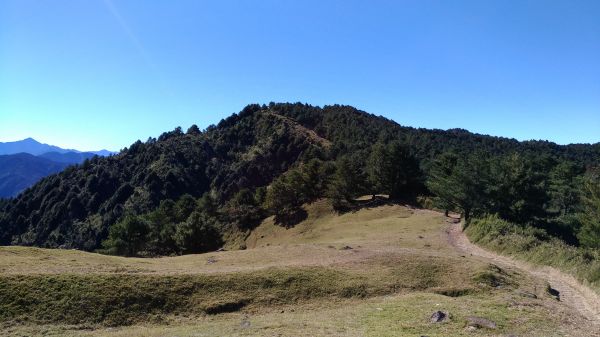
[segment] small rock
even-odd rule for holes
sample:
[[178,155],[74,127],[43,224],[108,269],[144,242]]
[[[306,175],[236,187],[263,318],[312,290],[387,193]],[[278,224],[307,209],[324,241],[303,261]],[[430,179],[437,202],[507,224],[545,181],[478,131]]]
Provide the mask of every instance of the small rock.
[[560,301],[560,292],[557,290],[548,285],[546,290],[548,293],[550,295],[555,298],[555,299]]
[[350,246],[347,245],[342,247],[341,246],[340,250],[350,250],[354,249]]
[[216,252],[221,252],[226,251],[226,249],[222,247],[218,249],[217,248]]
[[381,311],[383,311],[383,308],[377,307],[376,310]]
[[249,328],[251,325],[250,321],[246,320],[244,320],[240,323],[240,327],[243,328]]
[[207,260],[207,264],[212,264],[217,262],[217,260],[213,257],[209,257]]
[[497,328],[497,327],[496,323],[488,319],[480,317],[470,316],[466,318],[468,322],[468,327],[495,329]]
[[431,315],[430,320],[430,322],[433,323],[438,323],[447,321],[449,319],[449,315],[447,312],[441,311],[436,311]]

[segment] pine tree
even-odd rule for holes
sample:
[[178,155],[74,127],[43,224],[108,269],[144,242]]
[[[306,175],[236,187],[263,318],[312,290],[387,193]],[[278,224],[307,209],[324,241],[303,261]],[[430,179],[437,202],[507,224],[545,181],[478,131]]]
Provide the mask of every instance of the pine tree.
[[487,185],[489,164],[485,161],[481,155],[472,155],[465,158],[453,153],[446,153],[435,160],[430,170],[429,177],[427,185],[429,189],[439,200],[441,205],[447,208],[460,211],[462,215],[468,222],[473,214],[481,214],[485,212],[488,199],[486,187]]
[[348,156],[341,156],[336,163],[336,170],[328,189],[328,194],[332,201],[334,208],[342,208],[361,192],[362,180],[360,176],[359,168],[355,164]]
[[599,249],[600,247],[600,172],[596,171],[597,172],[592,172],[587,175],[583,185],[582,199],[583,201],[583,212],[580,213],[581,228],[577,236],[582,246]]

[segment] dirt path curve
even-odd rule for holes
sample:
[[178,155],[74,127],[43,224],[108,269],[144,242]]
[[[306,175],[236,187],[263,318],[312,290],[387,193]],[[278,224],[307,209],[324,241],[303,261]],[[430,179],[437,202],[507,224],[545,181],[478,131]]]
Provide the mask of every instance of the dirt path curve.
[[461,223],[458,223],[449,225],[446,231],[450,244],[464,253],[483,258],[501,266],[516,268],[526,272],[549,283],[551,287],[559,291],[561,302],[576,310],[592,324],[598,327],[598,331],[600,331],[600,296],[587,287],[581,284],[573,277],[551,267],[537,267],[525,262],[515,260],[509,257],[499,255],[485,250],[478,246],[472,244],[463,232]]

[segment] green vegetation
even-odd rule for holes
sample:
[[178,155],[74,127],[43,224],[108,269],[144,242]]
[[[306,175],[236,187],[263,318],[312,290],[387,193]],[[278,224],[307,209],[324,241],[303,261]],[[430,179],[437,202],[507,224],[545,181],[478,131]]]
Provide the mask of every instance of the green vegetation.
[[578,238],[582,244],[582,245],[593,248],[600,249],[600,171],[596,171],[588,175],[584,181],[583,194],[583,209],[579,216],[581,223],[581,228],[578,234]]
[[370,189],[373,195],[380,193],[388,194],[391,199],[406,198],[413,198],[423,191],[422,184],[422,174],[419,162],[414,156],[406,145],[403,145],[396,141],[385,144],[380,143],[375,144],[372,149],[366,165],[367,177]]
[[482,153],[477,153],[463,158],[453,154],[447,154],[435,161],[431,169],[429,188],[440,200],[440,204],[448,208],[459,210],[468,221],[471,216],[478,216],[488,213],[495,213],[508,220],[523,223],[543,217],[545,213],[544,206],[550,200],[545,190],[548,179],[544,175],[545,169],[541,166],[543,162],[514,154],[492,157],[485,157]]
[[278,217],[278,222],[285,223],[297,216],[301,209],[302,204],[313,201],[325,193],[327,186],[328,180],[334,170],[333,166],[318,159],[313,159],[297,168],[291,169],[274,180],[271,185],[267,188],[265,197],[264,206],[270,212]]
[[[462,212],[467,218],[495,212],[506,220],[540,227],[571,244],[595,245],[594,220],[576,216],[582,209],[580,181],[585,170],[599,164],[600,144],[561,146],[547,142],[519,142],[509,139],[472,134],[462,130],[427,130],[404,127],[384,118],[374,116],[347,106],[334,105],[321,108],[303,104],[272,104],[266,105],[249,105],[239,113],[203,130],[193,126],[185,133],[179,128],[143,142],[139,141],[114,156],[88,160],[59,174],[46,178],[14,199],[0,202],[0,244],[10,244],[76,248],[90,251],[105,247],[107,252],[129,255],[165,255],[204,251],[220,245],[219,240],[231,232],[252,230],[263,218],[276,214],[283,225],[290,226],[304,218],[299,205],[329,195],[340,210],[352,206],[355,197],[366,193],[385,194],[408,201],[418,196],[437,197],[438,206]],[[196,204],[200,198],[210,198],[211,210],[201,207],[192,218],[162,219],[166,202],[176,202],[188,194]],[[191,243],[201,236],[202,243],[194,247]]]
[[180,275],[176,276],[126,275],[48,275],[4,276],[0,278],[0,321],[9,321],[35,323],[61,323],[66,324],[99,323],[106,325],[120,325],[159,320],[166,315],[175,314],[214,314],[239,310],[247,305],[265,305],[288,304],[317,298],[332,297],[346,298],[371,296],[389,292],[392,288],[386,289],[384,284],[369,285],[368,280],[360,276],[323,268],[285,269],[225,275]]
[[550,235],[542,229],[525,226],[521,226],[505,221],[494,215],[476,219],[470,222],[465,231],[472,241],[485,247],[501,253],[514,256],[537,264],[553,266],[575,276],[584,283],[593,287],[596,291],[600,291],[600,251],[596,249],[569,246],[562,241]]
[[[456,298],[437,295],[416,293],[408,295],[391,303],[383,303],[379,306],[379,310],[370,310],[365,316],[362,321],[367,330],[366,335],[375,337],[410,336],[428,336],[433,337],[458,336],[504,336],[515,335],[547,337],[563,336],[555,322],[540,323],[548,318],[547,313],[540,312],[535,310],[536,303],[530,303],[531,307],[520,308],[516,310],[507,305],[498,294],[473,295]],[[485,317],[494,317],[494,322],[498,324],[498,329],[480,329],[476,332],[465,329],[467,317],[474,315]],[[448,322],[433,324],[428,321],[433,308],[450,312],[450,318]]]
[[149,256],[204,252],[217,249],[222,245],[222,239],[219,230],[220,224],[214,215],[209,197],[205,196],[197,201],[192,196],[185,194],[176,203],[169,199],[161,201],[160,206],[155,210],[147,214],[139,215],[128,215],[121,221],[110,227],[108,239],[103,242],[104,252],[115,255],[132,256]]

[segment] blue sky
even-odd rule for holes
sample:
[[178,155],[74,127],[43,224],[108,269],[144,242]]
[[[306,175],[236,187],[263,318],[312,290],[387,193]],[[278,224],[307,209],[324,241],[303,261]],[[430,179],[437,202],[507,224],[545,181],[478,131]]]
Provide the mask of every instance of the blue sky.
[[0,142],[30,137],[64,147],[86,150],[105,148],[116,150],[181,125],[184,129],[194,123],[203,128],[253,102],[303,101],[314,105],[347,104],[410,126],[445,129],[458,127],[481,133],[525,139],[546,139],[560,143],[600,142],[600,1],[492,1],[429,1],[275,0],[235,1],[57,0],[1,0],[0,5]]

